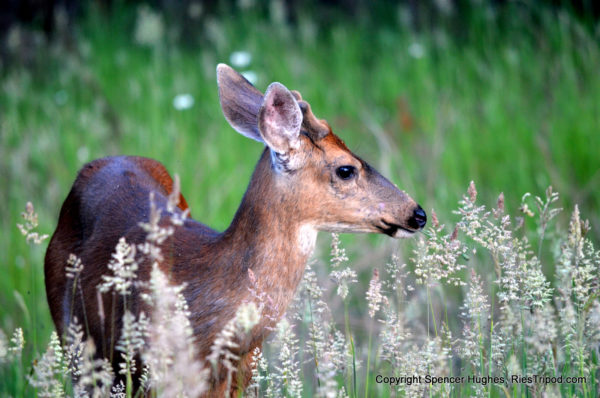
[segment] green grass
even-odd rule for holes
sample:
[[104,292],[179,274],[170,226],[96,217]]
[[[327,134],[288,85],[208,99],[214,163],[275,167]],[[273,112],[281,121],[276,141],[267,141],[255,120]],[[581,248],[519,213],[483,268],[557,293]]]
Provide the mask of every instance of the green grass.
[[[238,205],[262,146],[235,133],[226,123],[219,108],[215,76],[216,63],[227,62],[232,51],[247,50],[253,57],[250,68],[258,74],[257,86],[262,90],[273,80],[300,91],[318,117],[326,119],[347,144],[420,202],[427,211],[434,208],[441,219],[452,220],[451,210],[471,179],[476,181],[482,200],[490,202],[501,191],[506,194],[508,210],[516,212],[523,192],[541,193],[550,184],[561,193],[561,205],[568,209],[578,202],[584,217],[591,219],[593,239],[600,242],[600,59],[599,38],[566,14],[507,6],[508,16],[486,19],[484,10],[476,11],[465,24],[460,40],[445,30],[416,33],[403,26],[374,29],[366,23],[338,23],[321,30],[303,18],[297,31],[250,15],[212,21],[202,47],[186,47],[166,38],[158,46],[147,48],[136,44],[132,32],[135,14],[127,9],[110,19],[89,16],[77,29],[74,51],[58,46],[41,47],[37,68],[14,67],[2,70],[0,97],[0,264],[3,270],[0,280],[0,327],[8,333],[22,325],[28,343],[21,368],[0,368],[0,395],[29,396],[33,392],[22,379],[47,343],[52,328],[43,286],[43,258],[45,246],[29,248],[15,226],[27,201],[33,201],[40,216],[40,231],[52,233],[61,204],[79,168],[88,160],[109,155],[124,154],[147,156],[160,160],[170,172],[178,174],[194,217],[221,231],[228,225]],[[390,253],[387,238],[344,238],[358,264]],[[188,92],[196,99],[193,108],[179,112],[171,106],[174,96]],[[419,45],[424,54],[419,59],[411,55]],[[365,285],[371,274],[360,275]]]

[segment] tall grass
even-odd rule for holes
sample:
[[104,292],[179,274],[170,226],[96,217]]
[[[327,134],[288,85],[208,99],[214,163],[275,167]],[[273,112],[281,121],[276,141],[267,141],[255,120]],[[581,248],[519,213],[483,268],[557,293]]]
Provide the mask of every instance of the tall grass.
[[[600,339],[600,254],[588,236],[589,222],[583,220],[577,206],[573,209],[567,232],[551,235],[556,272],[554,285],[542,271],[542,261],[531,247],[531,238],[558,228],[554,225],[558,195],[549,188],[545,197],[535,197],[536,211],[530,209],[529,195],[523,195],[520,217],[507,215],[502,194],[493,208],[478,203],[476,187],[472,182],[456,213],[460,216],[455,228],[445,228],[434,212],[431,226],[421,235],[407,260],[395,255],[387,264],[377,264],[368,288],[358,287],[355,278],[339,282],[340,262],[348,260],[336,234],[333,238],[329,272],[327,264],[309,265],[295,300],[262,350],[254,350],[253,360],[257,365],[249,389],[242,395],[271,397],[288,396],[354,397],[359,396],[508,396],[562,396],[595,397],[600,392],[598,350]],[[154,268],[148,284],[151,315],[125,312],[121,336],[115,347],[121,354],[119,373],[126,380],[110,387],[117,370],[110,367],[108,359],[93,359],[94,343],[84,340],[84,328],[73,318],[61,345],[54,331],[47,348],[28,372],[23,372],[23,350],[27,336],[19,327],[10,340],[0,333],[0,354],[3,370],[16,378],[12,389],[22,392],[32,388],[38,396],[99,396],[134,397],[132,375],[143,365],[142,386],[156,396],[194,396],[206,390],[220,363],[226,368],[228,386],[237,375],[238,343],[259,321],[265,305],[269,303],[269,291],[254,291],[250,303],[241,303],[237,313],[217,336],[205,363],[197,361],[187,307],[179,287],[170,285],[158,266],[163,259],[159,246],[182,222],[173,218],[173,226],[158,225],[160,214],[154,205],[148,223],[141,224],[148,233],[147,241],[134,247],[121,238],[98,290],[127,296],[135,282],[139,255],[150,257]],[[327,293],[334,286],[341,300],[348,300],[347,289],[355,292],[354,310],[363,314],[361,324],[368,326],[368,342],[357,322],[361,316],[349,317],[347,304],[343,320],[335,316]],[[66,262],[65,272],[75,281],[84,266],[74,258]],[[522,217],[537,218],[542,228],[527,230]],[[455,287],[460,287],[463,300],[450,294]],[[32,205],[23,216],[36,220]],[[34,223],[23,234],[35,234]]]
[[[484,8],[476,10],[464,23],[464,34],[458,39],[445,30],[414,32],[400,18],[396,27],[373,28],[367,24],[336,23],[323,31],[304,16],[295,28],[248,14],[205,24],[206,41],[201,48],[185,48],[172,39],[164,19],[128,9],[107,20],[93,11],[78,29],[72,50],[55,43],[38,49],[40,66],[31,69],[16,67],[2,71],[0,102],[0,262],[6,269],[0,281],[0,326],[10,338],[12,331],[22,327],[27,344],[8,364],[0,364],[0,394],[33,395],[26,378],[45,350],[52,330],[43,287],[43,245],[29,247],[17,228],[25,201],[35,202],[42,233],[51,233],[62,201],[81,164],[98,157],[126,153],[157,158],[179,176],[194,217],[218,229],[225,229],[238,205],[261,147],[230,131],[219,110],[214,73],[216,62],[228,62],[232,52],[242,50],[253,56],[247,69],[255,72],[259,89],[276,80],[301,91],[319,117],[326,118],[349,146],[449,224],[456,201],[468,180],[478,181],[479,196],[489,204],[498,192],[505,192],[507,214],[516,212],[523,192],[542,193],[550,183],[562,194],[559,206],[573,210],[575,202],[590,221],[589,241],[597,243],[600,236],[600,161],[593,149],[600,146],[600,56],[597,37],[568,14],[510,5],[501,16]],[[497,316],[512,307],[498,296],[503,286],[489,282],[498,277],[498,254],[471,253],[477,241],[466,244],[467,251],[453,254],[478,275],[471,278],[465,269],[457,270],[456,279],[467,286],[414,285],[415,276],[431,278],[433,271],[416,265],[432,263],[431,243],[449,244],[452,231],[431,229],[426,241],[391,243],[385,238],[340,237],[350,259],[347,264],[361,283],[350,283],[347,298],[332,296],[330,284],[320,289],[332,311],[332,319],[307,318],[339,329],[331,336],[344,348],[318,368],[319,379],[306,369],[304,393],[338,383],[352,396],[362,395],[368,378],[371,395],[393,395],[392,390],[374,381],[375,372],[388,369],[389,374],[411,364],[416,371],[438,369],[441,374],[492,373],[503,367],[521,372],[536,367],[562,374],[585,373],[597,363],[597,351],[582,352],[582,312],[593,322],[597,298],[586,304],[567,300],[556,288],[567,284],[559,243],[567,237],[568,212],[561,213],[555,229],[526,218],[522,230],[536,231],[528,235],[541,270],[533,276],[553,283],[552,304],[513,313],[524,317],[508,333]],[[384,330],[369,318],[364,296],[374,266],[379,269],[385,293],[404,291],[413,299],[394,294],[383,307]],[[592,371],[589,386],[549,386],[563,394],[591,396],[598,388]],[[555,319],[556,332],[545,337],[534,335],[532,324]],[[190,93],[195,101],[190,109],[178,110],[172,105],[176,95]],[[501,363],[493,355],[506,349],[497,339],[508,334],[517,338]],[[566,351],[554,358],[538,351],[553,346],[551,342],[568,342]],[[461,309],[463,301],[476,303],[479,289],[488,298],[474,310]],[[301,335],[319,331],[304,320],[293,328]],[[459,354],[448,345],[458,334],[466,345]],[[325,277],[324,265],[313,265],[307,276]],[[535,395],[537,391],[518,385],[510,393]],[[462,386],[435,387],[460,397]],[[354,352],[343,364],[334,364],[341,352]],[[377,348],[388,343],[398,347],[398,355]],[[384,266],[393,253],[390,281]],[[577,321],[565,323],[571,305]],[[501,387],[482,387],[490,394],[500,394]],[[144,23],[159,34],[142,35]],[[394,363],[400,353],[415,361]],[[566,361],[576,353],[583,356],[581,361]],[[429,362],[419,362],[420,355],[429,353]],[[473,395],[480,386],[463,387]],[[414,246],[416,262],[407,261]],[[429,339],[409,340],[408,333]],[[460,240],[469,229],[459,227]],[[463,322],[470,329],[460,335]],[[322,354],[308,352],[303,359]]]

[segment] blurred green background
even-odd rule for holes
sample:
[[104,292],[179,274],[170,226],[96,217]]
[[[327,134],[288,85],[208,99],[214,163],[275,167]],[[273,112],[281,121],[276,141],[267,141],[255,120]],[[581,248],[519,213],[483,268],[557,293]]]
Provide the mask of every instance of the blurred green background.
[[[577,202],[584,218],[590,218],[594,240],[600,242],[600,40],[599,7],[593,0],[575,2],[443,0],[416,2],[238,0],[214,2],[48,2],[7,2],[0,10],[0,229],[0,327],[8,333],[22,325],[28,343],[26,361],[44,348],[52,328],[43,286],[43,257],[46,243],[30,249],[16,227],[27,201],[32,201],[39,215],[40,232],[52,234],[60,207],[80,167],[87,161],[108,155],[129,154],[155,158],[181,177],[182,190],[195,218],[221,231],[228,225],[240,201],[263,146],[232,131],[220,112],[215,77],[216,64],[225,61],[246,74],[261,91],[273,80],[300,91],[318,117],[327,119],[337,134],[355,151],[418,201],[429,212],[434,207],[442,224],[456,219],[452,212],[471,180],[475,180],[482,201],[491,204],[504,191],[508,212],[517,213],[524,192],[541,195],[549,184],[561,193],[561,206],[569,210]],[[383,262],[389,251],[411,246],[382,237],[343,237],[356,263]],[[369,270],[360,275],[368,281]]]

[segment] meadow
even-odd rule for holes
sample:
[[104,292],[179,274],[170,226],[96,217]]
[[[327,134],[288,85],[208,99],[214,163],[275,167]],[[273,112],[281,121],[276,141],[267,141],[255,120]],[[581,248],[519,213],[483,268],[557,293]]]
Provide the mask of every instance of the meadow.
[[[204,24],[201,43],[186,44],[185,32],[148,7],[126,8],[108,16],[90,9],[70,39],[62,35],[50,43],[35,39],[33,49],[24,31],[12,35],[12,64],[3,65],[0,78],[0,268],[0,330],[0,396],[44,396],[33,363],[41,363],[53,330],[45,297],[42,265],[47,239],[38,245],[26,240],[18,227],[27,202],[33,203],[41,234],[52,234],[61,205],[81,165],[96,158],[120,153],[156,158],[181,179],[181,188],[195,218],[220,231],[226,228],[238,206],[263,146],[234,133],[221,114],[215,79],[216,63],[226,62],[249,74],[261,91],[274,80],[301,92],[319,118],[325,118],[349,147],[417,200],[431,216],[427,231],[411,241],[396,241],[384,236],[332,236],[321,232],[318,247],[294,306],[263,352],[266,361],[247,396],[337,396],[341,387],[347,396],[597,396],[600,331],[600,254],[594,248],[600,240],[600,29],[584,24],[565,10],[514,4],[498,9],[483,4],[465,19],[460,36],[446,26],[418,31],[410,28],[402,8],[392,10],[398,22],[390,25],[340,20],[324,28],[304,15],[294,27],[285,23],[274,10],[267,20],[248,10],[230,17],[212,18]],[[479,377],[473,383],[402,383],[391,387],[376,378],[415,375]],[[510,382],[511,375],[585,377],[585,383]],[[51,375],[69,395],[73,392],[67,369]],[[16,328],[22,328],[24,344],[10,341]],[[501,382],[481,382],[487,376],[506,378]]]

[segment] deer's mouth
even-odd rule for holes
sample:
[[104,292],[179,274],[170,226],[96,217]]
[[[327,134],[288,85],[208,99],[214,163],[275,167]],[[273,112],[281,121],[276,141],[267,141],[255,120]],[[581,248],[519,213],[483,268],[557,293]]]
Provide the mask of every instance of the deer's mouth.
[[375,226],[378,230],[387,235],[391,237],[397,238],[404,237],[414,234],[416,230],[409,229],[402,226],[398,224],[388,222],[384,220],[381,220],[381,224],[376,224]]

